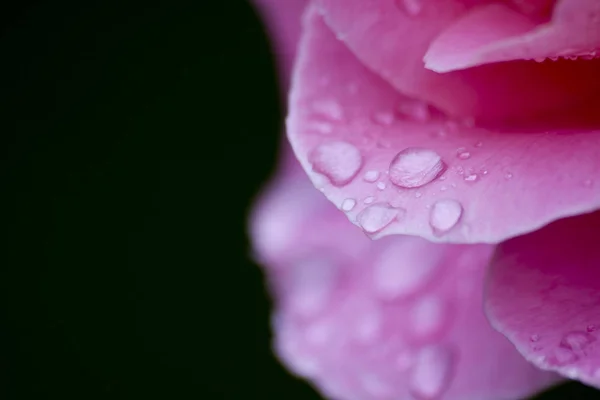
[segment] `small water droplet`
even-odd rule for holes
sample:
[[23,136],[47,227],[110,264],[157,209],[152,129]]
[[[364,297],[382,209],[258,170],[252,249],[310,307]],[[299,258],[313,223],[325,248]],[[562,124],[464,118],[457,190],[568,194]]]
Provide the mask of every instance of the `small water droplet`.
[[290,303],[294,311],[304,316],[313,316],[322,310],[327,304],[334,289],[339,271],[337,265],[327,260],[316,258],[308,258],[295,263],[291,271],[288,288]]
[[326,99],[324,100],[319,100],[312,103],[312,110],[316,113],[335,121],[342,121],[344,118],[344,112],[342,107],[338,101],[331,99]]
[[441,192],[443,192],[447,190],[448,189],[447,186],[441,186],[440,189]]
[[453,377],[454,369],[454,353],[449,347],[435,346],[430,346],[422,349],[417,355],[415,363],[411,371],[410,382],[410,390],[413,396],[419,399],[423,399],[432,400],[440,397],[449,385]]
[[378,182],[377,185],[376,185],[379,190],[385,190],[386,186],[387,185],[383,182]]
[[480,173],[484,176],[488,175],[489,173],[489,171],[487,169],[483,168],[480,171]]
[[470,173],[464,177],[464,180],[467,182],[475,182],[478,180],[479,176],[475,173]]
[[356,201],[354,199],[348,198],[342,202],[341,208],[342,210],[347,212],[352,210],[356,205]]
[[415,193],[415,197],[418,198],[422,197],[422,193],[418,191],[416,192]]
[[413,17],[418,16],[421,12],[423,7],[422,0],[396,0],[397,5],[400,10],[405,11],[408,15]]
[[596,331],[597,328],[596,325],[593,324],[589,324],[586,329],[588,333],[589,332],[592,332]]
[[458,148],[456,152],[457,158],[461,159],[462,160],[466,160],[470,158],[471,156],[470,152],[465,148],[463,147],[459,148]]
[[370,204],[374,202],[375,198],[374,196],[369,196],[367,197],[363,200],[364,204]]
[[430,217],[429,222],[435,234],[441,235],[449,231],[457,224],[461,217],[463,212],[462,206],[458,201],[450,199],[444,199],[435,202],[430,211]]
[[313,171],[321,174],[328,178],[331,183],[335,186],[343,186],[347,184],[356,176],[362,165],[362,156],[359,150],[353,145],[349,143],[341,141],[336,141],[319,145],[316,149],[311,152],[309,159],[312,165]]
[[561,341],[560,344],[561,347],[571,350],[577,353],[580,352],[593,342],[596,341],[596,338],[588,332],[578,331],[574,331],[566,334]]
[[445,169],[445,165],[440,155],[431,150],[411,147],[403,150],[396,155],[390,164],[389,171],[390,180],[397,186],[404,188],[412,188],[424,186],[432,181],[440,175]]
[[404,209],[391,207],[389,204],[383,203],[377,203],[371,205],[359,213],[357,220],[362,229],[367,233],[376,233],[382,230],[396,220],[403,217],[406,212]]
[[483,142],[481,141],[479,141],[475,143],[474,146],[474,147],[479,148],[483,147]]
[[400,114],[413,120],[420,122],[424,122],[429,121],[431,117],[429,107],[427,103],[417,100],[405,100],[398,105],[397,109]]
[[531,342],[535,342],[539,341],[540,337],[539,335],[535,334],[534,334],[530,336],[530,340]]
[[383,111],[381,112],[376,112],[373,116],[372,118],[374,122],[380,125],[385,126],[391,126],[395,119],[394,114],[390,112]]
[[504,178],[507,180],[509,180],[513,178],[513,174],[511,172],[507,172],[506,174],[505,172]]
[[368,182],[374,182],[378,179],[380,175],[379,171],[372,170],[365,172],[363,179]]

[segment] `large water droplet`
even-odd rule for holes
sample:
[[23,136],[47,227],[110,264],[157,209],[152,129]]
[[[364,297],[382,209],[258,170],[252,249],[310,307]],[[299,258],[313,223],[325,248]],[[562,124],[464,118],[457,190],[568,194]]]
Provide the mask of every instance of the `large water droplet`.
[[420,148],[413,148],[411,147],[403,150],[396,155],[390,164],[389,171],[390,180],[397,186],[405,188],[414,188],[423,186],[429,183],[439,176],[445,169],[445,165],[440,155],[431,150]]
[[322,116],[335,121],[342,121],[344,118],[344,114],[343,109],[339,102],[330,98],[325,100],[319,100],[312,103],[312,110],[316,113],[322,115]]
[[396,0],[396,3],[399,8],[404,11],[411,16],[416,16],[420,14],[423,8],[422,0]]
[[408,237],[387,247],[380,253],[373,270],[373,282],[375,289],[380,296],[387,300],[399,299],[411,296],[425,287],[434,277],[443,260],[444,252],[433,246],[426,240],[414,237]]
[[322,144],[312,151],[309,157],[313,170],[327,177],[332,184],[336,186],[342,186],[347,184],[356,176],[362,165],[362,156],[359,150],[353,145],[349,143],[341,141],[336,141]]
[[446,319],[445,312],[444,302],[438,297],[432,295],[420,297],[419,299],[414,305],[411,311],[411,318],[410,320],[414,334],[418,337],[423,338],[428,338],[438,333],[442,328]]
[[463,209],[461,203],[452,199],[443,199],[434,203],[430,211],[430,220],[429,218],[430,225],[436,235],[441,235],[452,229],[459,221],[462,215]]
[[431,346],[422,349],[417,356],[416,362],[411,371],[410,382],[410,390],[413,396],[418,399],[427,400],[435,399],[440,397],[449,385],[453,377],[454,363],[454,353],[450,348],[439,346]]
[[348,212],[352,210],[355,206],[356,204],[356,200],[349,198],[347,198],[342,202],[341,209],[344,211]]
[[406,211],[400,208],[394,208],[386,203],[375,203],[366,208],[358,215],[357,220],[359,224],[366,233],[376,233],[382,230],[396,220],[403,217]]

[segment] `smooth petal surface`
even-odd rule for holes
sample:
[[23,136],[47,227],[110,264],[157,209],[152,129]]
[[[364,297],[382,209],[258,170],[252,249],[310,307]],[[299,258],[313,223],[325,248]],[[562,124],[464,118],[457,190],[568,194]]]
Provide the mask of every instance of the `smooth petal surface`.
[[[428,102],[454,116],[473,117],[483,120],[505,120],[509,118],[530,118],[535,115],[587,103],[586,99],[596,95],[600,82],[598,75],[599,61],[575,62],[564,61],[540,63],[529,61],[489,64],[474,68],[441,74],[426,69],[423,60],[431,44],[440,34],[439,44],[435,45],[427,59],[429,67],[441,71],[455,70],[459,67],[484,64],[467,62],[469,51],[490,42],[494,43],[507,35],[519,35],[536,26],[536,19],[521,14],[517,19],[516,12],[501,4],[493,6],[506,10],[501,15],[515,16],[510,18],[498,18],[495,12],[482,13],[479,9],[488,7],[489,1],[426,0],[420,1],[377,0],[366,2],[362,0],[315,0],[327,24],[361,61],[402,93]],[[466,55],[461,58],[451,58],[456,48]],[[406,4],[419,3],[417,11]],[[532,52],[527,58],[535,58]],[[570,19],[566,26],[575,22]]]
[[255,248],[264,265],[276,302],[274,322],[276,353],[293,372],[308,379],[328,398],[340,400],[353,399],[367,400],[464,399],[514,399],[523,398],[556,382],[557,376],[536,369],[522,358],[505,338],[490,327],[482,311],[483,272],[493,249],[490,245],[456,245],[434,244],[415,237],[392,237],[373,242],[364,236],[318,193],[301,173],[293,173],[277,179],[254,214],[253,225]]
[[551,21],[545,24],[537,25],[528,17],[500,4],[496,4],[475,9],[458,20],[437,37],[430,47],[424,59],[428,68],[441,72],[466,68],[487,63],[525,59],[568,58],[592,59],[600,54],[600,2],[593,0],[561,0],[557,4]]
[[368,69],[336,38],[313,8],[306,16],[303,37],[293,79],[289,116],[287,121],[288,133],[294,151],[313,182],[339,209],[352,202],[357,204],[346,212],[350,220],[375,238],[393,234],[417,235],[435,241],[462,243],[493,243],[534,230],[556,219],[597,209],[600,205],[600,181],[596,181],[600,163],[600,132],[592,129],[493,131],[474,128],[448,120],[422,103],[405,97]]
[[527,359],[542,368],[559,372],[570,378],[580,380],[587,384],[600,387],[600,268],[600,249],[598,245],[597,234],[600,223],[600,212],[558,221],[533,233],[510,240],[499,246],[489,273],[486,300],[486,311],[494,327],[507,336]]

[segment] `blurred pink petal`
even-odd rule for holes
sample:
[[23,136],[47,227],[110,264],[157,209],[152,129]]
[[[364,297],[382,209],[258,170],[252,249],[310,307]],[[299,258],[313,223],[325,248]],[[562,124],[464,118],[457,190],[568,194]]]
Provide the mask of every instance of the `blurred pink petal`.
[[[526,35],[529,29],[535,29],[540,19],[523,14],[517,15],[518,8],[510,1],[494,5],[491,12],[481,12],[491,1],[427,0],[377,0],[366,2],[362,0],[315,0],[327,24],[358,58],[362,63],[382,77],[403,94],[426,101],[454,116],[473,117],[484,120],[506,120],[510,118],[530,118],[539,114],[589,103],[586,99],[594,95],[597,104],[600,79],[597,73],[600,61],[575,62],[565,61],[538,63],[531,61],[490,64],[444,74],[439,74],[425,68],[423,60],[432,41],[436,41],[427,58],[428,65],[435,70],[445,71],[484,63],[470,61],[475,55],[472,50],[488,43],[504,42],[507,35]],[[579,21],[570,17],[577,1],[582,6],[597,7],[595,0],[571,0],[562,2],[571,13],[564,13],[568,29]],[[528,46],[515,38],[510,51],[532,58],[538,53],[520,51]],[[580,28],[595,31],[600,25],[590,26],[591,22]],[[582,17],[592,22],[595,14],[591,11]],[[567,45],[572,44],[565,39],[553,45],[556,52],[560,43]],[[559,55],[554,52],[544,52],[545,56]],[[495,16],[499,9],[505,10],[500,17]],[[496,55],[486,61],[500,61]],[[534,6],[544,6],[539,2],[533,2]],[[542,39],[550,42],[555,36]]]
[[518,13],[505,6],[497,4],[473,10],[453,24],[435,39],[425,56],[426,66],[431,69],[440,72],[466,68],[487,63],[525,59],[568,58],[593,59],[600,48],[600,3],[596,0],[563,0],[557,2],[551,21],[545,24],[538,25],[526,16]]
[[555,130],[515,129],[508,131],[473,128],[468,124],[451,121],[422,102],[405,97],[368,69],[338,40],[313,8],[306,16],[302,41],[293,79],[287,128],[292,147],[314,184],[340,209],[347,202],[357,203],[347,214],[348,218],[375,238],[393,234],[417,235],[433,241],[461,243],[493,243],[537,229],[553,220],[594,210],[600,207],[600,181],[596,181],[600,163],[600,131],[584,127],[568,130]]
[[505,338],[490,327],[482,311],[482,277],[493,248],[488,245],[454,245],[434,244],[416,237],[396,236],[373,242],[356,229],[310,185],[305,176],[293,173],[279,176],[253,215],[253,236],[258,257],[262,260],[277,304],[274,320],[276,350],[283,362],[295,373],[310,380],[326,397],[339,400],[466,399],[517,399],[530,395],[557,381],[557,376],[536,369],[522,358]]
[[556,371],[571,378],[600,388],[600,341],[598,337],[600,330],[600,249],[597,238],[598,227],[600,223],[600,212],[558,221],[533,233],[509,240],[499,246],[490,271],[486,299],[486,311],[494,327],[507,336],[524,356],[540,368]]

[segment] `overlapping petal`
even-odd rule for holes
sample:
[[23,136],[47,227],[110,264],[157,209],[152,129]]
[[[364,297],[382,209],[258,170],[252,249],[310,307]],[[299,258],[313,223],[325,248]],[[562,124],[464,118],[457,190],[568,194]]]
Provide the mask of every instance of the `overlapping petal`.
[[437,398],[444,399],[515,399],[527,396],[555,382],[557,376],[538,370],[524,360],[507,340],[489,326],[482,309],[483,268],[489,259],[494,246],[434,244],[419,238],[395,236],[372,242],[350,224],[310,183],[303,174],[291,172],[277,179],[254,215],[253,222],[257,254],[264,264],[277,305],[274,320],[276,350],[283,362],[295,373],[310,380],[327,398],[346,400]]
[[[600,206],[600,182],[596,181],[600,163],[600,131],[583,126],[568,130],[560,129],[539,131],[523,128],[510,131],[478,129],[449,120],[423,103],[405,97],[360,62],[323,22],[318,12],[313,9],[307,14],[299,56],[294,75],[287,126],[290,140],[297,156],[314,183],[340,210],[344,208],[349,219],[375,238],[393,234],[417,235],[433,241],[449,241],[457,243],[496,243],[508,238],[535,230],[553,220],[594,210]],[[355,203],[354,207],[346,209],[343,204]]]
[[541,368],[559,372],[566,376],[600,388],[600,250],[597,239],[597,232],[600,225],[600,213],[596,213],[561,220],[530,234],[509,240],[498,247],[488,278],[486,301],[486,309],[493,326],[508,337],[526,358]]
[[[589,102],[588,98],[596,95],[600,82],[597,72],[600,61],[574,62],[565,61],[538,63],[531,61],[487,64],[477,67],[441,74],[425,68],[423,60],[432,42],[434,46],[426,58],[431,69],[445,71],[502,60],[497,54],[474,63],[479,48],[503,42],[514,35],[525,35],[537,26],[538,19],[529,17],[502,3],[483,1],[435,0],[411,1],[381,0],[365,2],[361,0],[316,0],[327,24],[359,59],[403,94],[429,102],[453,116],[469,117],[473,116],[484,120],[505,120],[509,118],[527,118]],[[556,13],[568,22],[553,30],[563,32],[563,26],[571,27],[575,7],[587,5],[594,9],[594,0],[564,0],[558,7],[564,4],[565,12]],[[518,53],[533,59],[537,53],[524,51],[530,38],[512,40],[508,46],[514,54]],[[554,46],[571,45],[570,39],[553,42],[556,36],[542,34],[543,39]],[[547,48],[544,56],[558,55],[559,47]],[[595,10],[582,17],[593,22]],[[582,27],[585,34],[592,30],[590,22]],[[595,42],[591,39],[585,45],[586,50]],[[572,47],[566,47],[561,50],[570,54]],[[421,4],[417,9],[409,4]]]

